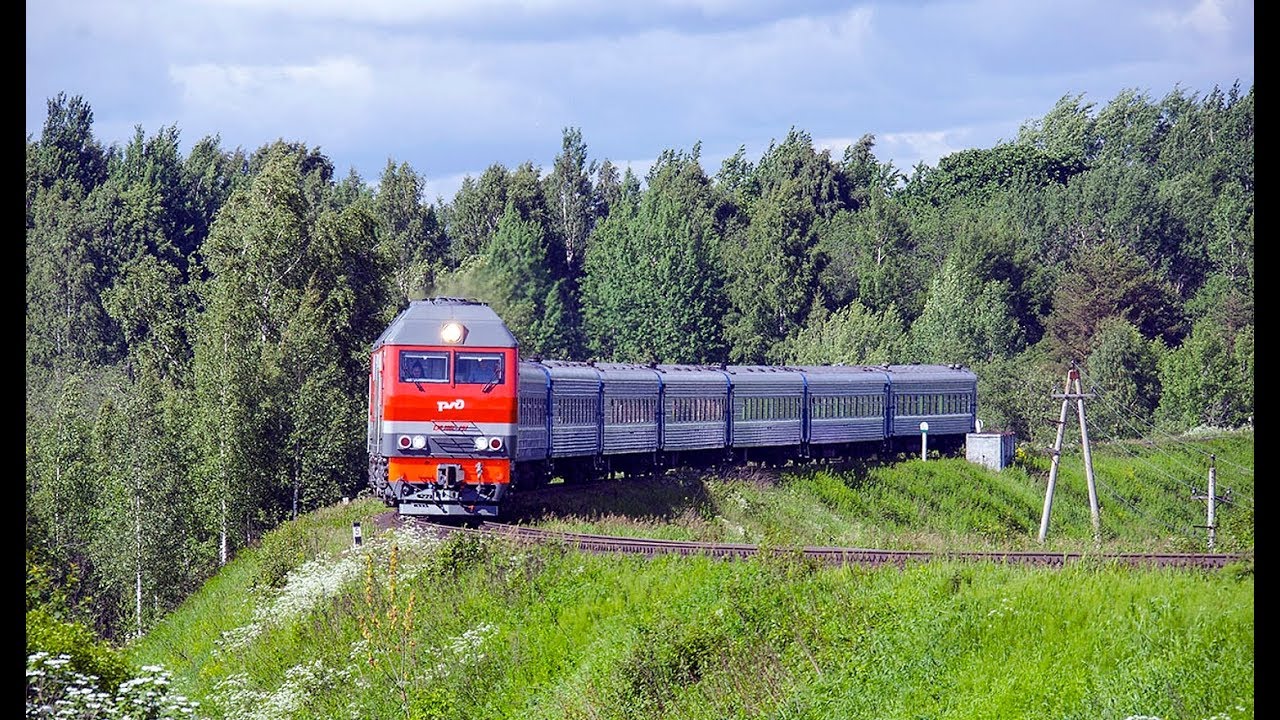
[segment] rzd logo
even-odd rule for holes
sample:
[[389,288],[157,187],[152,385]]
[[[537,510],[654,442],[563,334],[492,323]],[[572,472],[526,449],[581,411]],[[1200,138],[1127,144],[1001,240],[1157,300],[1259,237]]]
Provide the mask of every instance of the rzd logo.
[[437,401],[438,411],[443,411],[453,409],[461,410],[465,408],[465,404],[463,399],[459,398],[452,401]]

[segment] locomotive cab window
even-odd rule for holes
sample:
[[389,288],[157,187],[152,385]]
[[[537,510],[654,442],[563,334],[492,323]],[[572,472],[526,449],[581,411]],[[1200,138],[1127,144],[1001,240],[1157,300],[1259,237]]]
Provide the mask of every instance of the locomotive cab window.
[[448,382],[449,374],[449,361],[447,353],[416,351],[399,351],[399,378],[401,382],[419,383],[424,382],[439,383]]
[[499,353],[458,353],[456,357],[455,376],[455,383],[462,384],[504,385],[504,362],[503,355]]

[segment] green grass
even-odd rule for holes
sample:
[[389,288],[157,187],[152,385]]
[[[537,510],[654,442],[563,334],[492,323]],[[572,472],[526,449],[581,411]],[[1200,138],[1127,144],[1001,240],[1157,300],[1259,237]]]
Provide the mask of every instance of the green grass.
[[[1099,483],[1140,500],[1139,511],[1103,501],[1104,541],[1108,549],[1166,549],[1204,541],[1168,528],[1203,523],[1203,502],[1151,494],[1207,447],[1218,453],[1220,480],[1233,462],[1235,504],[1221,512],[1220,540],[1244,551],[1247,560],[1221,571],[1130,569],[1087,560],[1057,570],[943,561],[873,569],[817,565],[789,552],[735,561],[696,557],[594,556],[554,545],[535,547],[463,536],[441,541],[374,523],[384,506],[365,500],[314,513],[272,532],[259,548],[246,552],[128,651],[131,661],[171,669],[177,690],[200,701],[204,716],[234,718],[1089,718],[1226,719],[1254,717],[1252,501],[1252,434],[1196,441],[1200,448],[1094,448]],[[661,537],[756,542],[776,547],[830,544],[909,548],[1033,548],[1038,530],[1048,463],[1031,458],[999,474],[952,459],[909,460],[892,466],[813,467],[770,473],[749,469],[724,477],[684,473],[658,483],[616,482],[527,493],[511,506],[524,521],[547,527]],[[1047,546],[1091,548],[1092,534],[1081,466],[1065,458]],[[366,542],[353,548],[350,523],[361,520]],[[1249,531],[1225,528],[1232,514],[1249,518]]]
[[[904,459],[889,463],[855,463],[800,466],[777,470],[747,468],[715,473],[671,473],[659,480],[601,481],[586,485],[551,487],[516,496],[507,511],[511,520],[552,529],[661,538],[794,545],[830,545],[919,550],[1039,550],[1076,552],[1096,550],[1083,460],[1078,449],[1063,451],[1044,545],[1038,541],[1050,468],[1049,454],[1021,455],[1015,464],[998,473],[960,458]],[[1217,455],[1217,495],[1233,489],[1233,504],[1217,506],[1215,552],[1251,553],[1253,545],[1253,439],[1251,430],[1190,440],[1094,445],[1091,453],[1100,512],[1102,550],[1114,552],[1207,552],[1206,503],[1192,498],[1192,490],[1206,491],[1209,454]]]

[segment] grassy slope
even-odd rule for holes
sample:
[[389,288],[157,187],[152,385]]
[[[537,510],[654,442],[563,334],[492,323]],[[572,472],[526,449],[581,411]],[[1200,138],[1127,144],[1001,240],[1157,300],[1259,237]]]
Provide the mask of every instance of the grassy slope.
[[[135,661],[169,667],[184,693],[202,700],[209,717],[850,718],[1248,718],[1253,716],[1252,474],[1252,434],[1202,441],[1197,448],[1094,448],[1107,549],[1203,549],[1203,505],[1177,489],[1206,451],[1218,453],[1220,492],[1231,486],[1238,502],[1220,512],[1219,548],[1245,552],[1251,560],[1223,572],[1127,570],[1086,563],[1057,571],[935,561],[902,569],[819,568],[794,557],[731,562],[697,558],[594,557],[558,548],[530,548],[466,539],[441,541],[374,526],[383,506],[369,500],[319,511],[276,531],[261,547],[243,554],[180,610],[130,650]],[[796,545],[831,544],[913,548],[968,547],[1032,548],[1038,530],[1048,463],[994,473],[949,459],[774,475],[748,471],[733,479],[674,478],[659,484],[620,482],[527,494],[511,509],[527,522],[574,529]],[[1055,548],[1093,547],[1082,469],[1068,455],[1062,468],[1047,546]],[[365,545],[351,548],[351,522],[362,520]]]
[[[906,459],[883,465],[862,463],[797,469],[780,473],[749,468],[718,477],[687,474],[654,483],[641,479],[571,487],[557,486],[516,497],[508,511],[513,520],[563,529],[656,537],[797,545],[833,545],[904,549],[1093,550],[1094,545],[1085,472],[1079,451],[1064,455],[1057,479],[1045,545],[1037,543],[1050,464],[1046,457],[1028,458],[998,473],[960,459]],[[1232,488],[1236,503],[1218,508],[1217,552],[1241,552],[1253,549],[1253,439],[1251,431],[1169,443],[1157,447],[1141,442],[1098,446],[1092,453],[1105,551],[1206,551],[1205,502],[1191,499],[1192,488],[1205,492],[1210,453],[1217,456],[1217,494]]]

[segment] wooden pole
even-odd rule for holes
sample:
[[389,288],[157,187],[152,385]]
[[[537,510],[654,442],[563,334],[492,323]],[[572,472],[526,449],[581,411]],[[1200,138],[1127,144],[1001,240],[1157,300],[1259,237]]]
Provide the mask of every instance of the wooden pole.
[[1084,396],[1080,387],[1078,371],[1073,367],[1071,372],[1077,397],[1077,409],[1082,441],[1082,447],[1085,466],[1092,524],[1096,543],[1101,544],[1100,514],[1086,424],[1084,405]]
[[1081,434],[1093,528],[1096,543],[1101,544],[1100,516],[1085,417],[1084,399],[1093,395],[1083,393],[1080,386],[1079,372],[1074,360],[1065,381],[1063,393],[1053,397],[1061,397],[1063,401],[1058,421],[1058,425],[1040,530],[1038,539],[1040,543],[1044,542],[1047,531],[1053,496],[1061,455],[1069,402],[1074,398],[1077,403],[1077,413]]
[[[1058,422],[1057,433],[1052,456],[1051,465],[1038,540],[1043,543],[1047,533],[1048,526],[1057,474],[1059,467],[1069,401],[1064,397]],[[1071,387],[1070,374],[1063,389],[1064,396],[1070,393]]]

